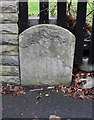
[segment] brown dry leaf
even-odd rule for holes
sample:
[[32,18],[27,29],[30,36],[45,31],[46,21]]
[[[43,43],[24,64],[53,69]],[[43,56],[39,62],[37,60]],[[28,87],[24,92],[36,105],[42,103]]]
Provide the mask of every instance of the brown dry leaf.
[[18,95],[22,95],[25,94],[24,90],[19,90],[17,93]]
[[82,95],[79,96],[80,99],[84,99],[86,97]]

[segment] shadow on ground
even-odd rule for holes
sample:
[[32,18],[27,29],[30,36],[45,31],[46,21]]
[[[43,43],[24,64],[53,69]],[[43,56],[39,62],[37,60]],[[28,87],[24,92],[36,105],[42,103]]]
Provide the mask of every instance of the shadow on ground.
[[50,115],[57,115],[61,117],[62,118],[93,118],[92,115],[93,114],[92,107],[94,101],[90,99],[83,99],[85,100],[78,99],[74,99],[70,97],[66,96],[61,92],[50,92],[48,91],[49,96],[47,98],[44,91],[41,95],[42,97],[40,99],[36,99],[37,96],[39,96],[39,92],[28,92],[24,95],[3,95],[2,97],[3,117],[4,118],[49,118]]

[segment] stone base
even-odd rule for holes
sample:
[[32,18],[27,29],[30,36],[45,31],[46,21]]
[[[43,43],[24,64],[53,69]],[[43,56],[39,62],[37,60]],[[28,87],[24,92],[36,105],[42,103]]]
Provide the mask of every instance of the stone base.
[[93,71],[94,71],[94,65],[92,65],[88,64],[88,58],[83,58],[83,62],[82,65],[79,66],[80,69],[88,72]]

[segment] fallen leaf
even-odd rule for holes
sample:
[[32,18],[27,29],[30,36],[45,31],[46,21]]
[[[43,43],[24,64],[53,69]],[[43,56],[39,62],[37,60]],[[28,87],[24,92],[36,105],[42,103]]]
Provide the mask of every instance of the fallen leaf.
[[50,95],[47,93],[44,95],[47,97]]

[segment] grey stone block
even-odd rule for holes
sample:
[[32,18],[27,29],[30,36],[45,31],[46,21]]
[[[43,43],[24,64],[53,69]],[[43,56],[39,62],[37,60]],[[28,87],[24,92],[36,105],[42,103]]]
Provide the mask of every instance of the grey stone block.
[[18,66],[19,64],[18,56],[8,56],[2,55],[4,56],[0,56],[0,65],[13,66]]
[[18,46],[8,45],[0,45],[0,55],[18,55]]
[[57,25],[41,24],[43,25],[39,25],[31,27],[26,30],[22,33],[20,34],[19,41],[20,58],[21,76],[22,84],[25,85],[41,85],[39,84],[54,85],[61,84],[61,83],[65,85],[69,85],[71,81],[73,65],[74,54],[75,44],[75,38],[73,34],[67,30],[63,28],[56,26]]
[[19,67],[17,66],[0,66],[0,76],[15,76],[19,75]]
[[17,8],[16,3],[15,1],[0,1],[0,12],[2,13],[6,13],[4,12],[9,13],[16,13],[17,12]]
[[3,45],[1,44],[6,45],[18,45],[18,35],[15,35],[11,34],[13,35],[9,34],[0,34],[0,45]]
[[18,14],[16,13],[0,13],[0,23],[17,23],[18,21]]
[[20,81],[19,76],[0,76],[0,82],[1,84],[4,80],[4,82],[13,83],[20,84]]
[[4,34],[2,33],[7,34],[16,34],[17,36],[18,32],[18,25],[16,24],[0,24],[0,34]]

